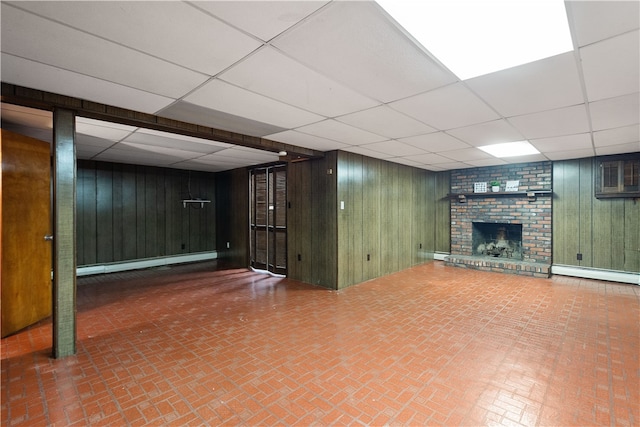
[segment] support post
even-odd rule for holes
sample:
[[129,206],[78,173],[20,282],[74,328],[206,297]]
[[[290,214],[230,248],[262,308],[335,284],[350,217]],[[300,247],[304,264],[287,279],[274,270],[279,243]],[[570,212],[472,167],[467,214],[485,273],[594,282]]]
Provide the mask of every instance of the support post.
[[53,114],[53,230],[54,234],[53,249],[53,358],[62,358],[76,353],[76,232],[75,228],[76,208],[76,161],[75,138],[75,113],[71,110],[55,108]]

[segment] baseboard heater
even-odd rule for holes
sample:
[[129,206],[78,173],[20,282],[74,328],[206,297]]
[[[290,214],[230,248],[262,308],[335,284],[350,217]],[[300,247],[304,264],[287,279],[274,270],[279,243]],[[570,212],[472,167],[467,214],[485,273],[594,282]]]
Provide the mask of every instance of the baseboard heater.
[[124,262],[110,263],[98,265],[92,265],[77,267],[77,276],[83,276],[118,272],[164,266],[174,264],[211,260],[217,258],[217,251],[211,251],[209,252],[203,252],[180,255],[143,259]]
[[435,252],[433,255],[433,259],[436,260],[444,261],[446,256],[450,255],[450,253],[446,252]]
[[551,265],[551,273],[553,274],[570,276],[591,279],[627,283],[638,285],[640,285],[640,273],[636,273],[613,270],[609,270],[593,268],[564,265]]

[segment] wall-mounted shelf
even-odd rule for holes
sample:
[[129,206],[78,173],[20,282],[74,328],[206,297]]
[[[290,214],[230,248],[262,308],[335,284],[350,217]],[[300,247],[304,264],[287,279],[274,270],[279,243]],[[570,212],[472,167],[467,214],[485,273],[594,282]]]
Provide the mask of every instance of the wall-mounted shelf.
[[210,203],[211,201],[212,200],[194,199],[184,199],[180,201],[183,203],[183,207],[186,208],[187,206],[187,204],[193,204],[195,203],[200,204],[200,208],[204,208],[204,204],[206,203]]
[[508,191],[492,192],[476,193],[472,192],[462,193],[452,193],[448,194],[449,199],[457,199],[459,203],[465,203],[467,199],[474,198],[517,197],[527,197],[530,201],[534,201],[538,195],[551,195],[553,190],[543,189],[542,190],[520,191]]

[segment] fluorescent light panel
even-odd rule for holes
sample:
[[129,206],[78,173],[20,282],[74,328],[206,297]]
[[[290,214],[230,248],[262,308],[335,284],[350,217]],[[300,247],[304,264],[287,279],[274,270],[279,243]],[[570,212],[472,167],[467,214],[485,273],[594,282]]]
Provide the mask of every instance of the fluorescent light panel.
[[462,80],[509,68],[570,51],[573,47],[565,8],[563,0],[376,0],[393,18],[434,56]]
[[480,149],[495,157],[501,158],[510,157],[522,156],[535,154],[539,154],[539,151],[527,141],[516,141],[518,142],[501,143],[478,147]]

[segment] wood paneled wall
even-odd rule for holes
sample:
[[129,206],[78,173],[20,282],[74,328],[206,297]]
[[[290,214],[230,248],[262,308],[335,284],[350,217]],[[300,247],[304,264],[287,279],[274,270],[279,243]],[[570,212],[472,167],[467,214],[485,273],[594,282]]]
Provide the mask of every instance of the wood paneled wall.
[[206,204],[203,210],[191,207],[184,208],[181,199],[189,197],[189,179],[192,196],[214,200],[216,191],[215,175],[211,173],[186,171],[173,169],[78,160],[77,182],[77,265],[80,266],[216,250],[216,203]]
[[347,152],[331,152],[323,159],[289,164],[289,199],[291,206],[289,213],[289,277],[335,289],[339,289],[412,266],[431,258],[435,251],[449,252],[449,200],[445,197],[449,190],[449,173],[434,173]]
[[[553,263],[558,264],[598,268],[632,272],[640,272],[640,200],[630,198],[600,199],[594,198],[594,189],[596,166],[595,158],[579,159],[553,162]],[[576,258],[578,253],[582,254],[582,261]]]
[[235,268],[247,268],[250,262],[249,253],[249,173],[247,168],[241,168],[216,174],[216,194],[217,242],[218,258],[224,262],[224,267]]

